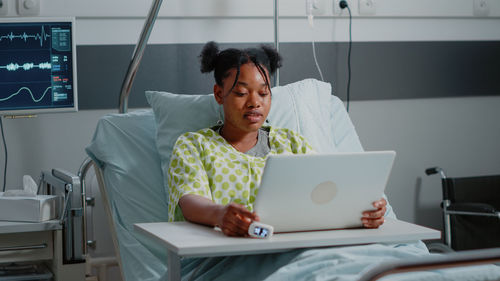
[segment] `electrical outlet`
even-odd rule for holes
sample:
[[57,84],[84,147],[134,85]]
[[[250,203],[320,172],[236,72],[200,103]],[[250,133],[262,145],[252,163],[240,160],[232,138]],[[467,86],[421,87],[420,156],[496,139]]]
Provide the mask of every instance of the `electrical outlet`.
[[19,15],[24,16],[32,16],[39,15],[40,11],[40,1],[38,0],[17,0],[17,10]]
[[0,16],[3,16],[8,15],[8,0],[0,0]]
[[[333,14],[336,15],[348,15],[348,13],[347,8],[343,9],[341,9],[339,5],[341,0],[334,0],[333,3]],[[346,0],[350,9],[352,10],[351,0]]]
[[305,1],[306,5],[306,15],[310,15],[308,14],[310,13],[315,16],[325,14],[325,1],[327,0],[307,0]]
[[313,15],[321,15],[325,14],[326,6],[325,4],[326,0],[314,0],[315,4],[315,9],[313,9]]
[[376,9],[375,0],[359,0],[358,4],[359,10],[359,14],[362,15],[374,15],[376,11]]
[[484,17],[489,15],[490,11],[489,5],[487,0],[474,0],[473,5],[473,12],[474,16]]

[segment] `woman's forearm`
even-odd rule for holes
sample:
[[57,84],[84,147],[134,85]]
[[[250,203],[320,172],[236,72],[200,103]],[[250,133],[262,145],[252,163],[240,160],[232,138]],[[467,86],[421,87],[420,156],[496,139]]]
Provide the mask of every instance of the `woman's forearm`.
[[178,204],[182,211],[183,215],[185,219],[192,222],[211,226],[215,226],[219,224],[220,219],[223,206],[215,203],[209,199],[199,195],[188,194],[181,197]]
[[258,216],[254,213],[249,211],[245,206],[234,203],[230,203],[226,205],[220,205],[202,196],[189,194],[181,197],[179,201],[179,206],[183,213],[185,219],[191,222],[201,224],[212,226],[218,226],[226,236],[247,236],[249,225],[255,220],[259,220]]

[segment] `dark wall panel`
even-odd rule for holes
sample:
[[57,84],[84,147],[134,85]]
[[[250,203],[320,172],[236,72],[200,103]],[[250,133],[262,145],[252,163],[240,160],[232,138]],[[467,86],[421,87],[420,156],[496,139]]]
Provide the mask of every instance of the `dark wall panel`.
[[[351,63],[352,70],[351,81],[351,100],[406,99],[441,97],[500,95],[500,41],[461,41],[459,42],[356,42],[352,44]],[[198,56],[204,44],[166,44],[164,45],[149,45],[146,49],[130,95],[129,107],[147,107],[144,90],[161,90],[185,94],[211,93],[213,85],[213,75],[200,73]],[[77,47],[79,107],[83,109],[109,109],[118,107],[119,93],[134,47],[130,45],[105,45],[89,46]],[[333,84],[333,92],[342,99],[346,98],[347,78],[347,61],[348,43],[316,42],[316,52],[325,80]],[[285,62],[280,74],[281,85],[307,78],[320,78],[313,59],[311,43],[282,43],[279,48]],[[222,48],[255,46],[247,44],[221,44]]]

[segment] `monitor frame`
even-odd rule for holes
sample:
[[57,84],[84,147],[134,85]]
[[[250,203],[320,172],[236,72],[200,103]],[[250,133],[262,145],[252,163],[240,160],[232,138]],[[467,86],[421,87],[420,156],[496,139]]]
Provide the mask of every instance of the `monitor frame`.
[[39,114],[67,112],[74,112],[78,111],[78,102],[77,69],[76,40],[75,42],[76,24],[75,17],[39,17],[41,18],[34,17],[30,18],[24,17],[15,17],[11,18],[0,18],[0,23],[45,23],[56,22],[71,23],[71,41],[72,63],[73,97],[73,106],[69,107],[54,107],[40,108],[24,109],[14,110],[6,109],[4,110],[0,108],[0,116],[31,116]]

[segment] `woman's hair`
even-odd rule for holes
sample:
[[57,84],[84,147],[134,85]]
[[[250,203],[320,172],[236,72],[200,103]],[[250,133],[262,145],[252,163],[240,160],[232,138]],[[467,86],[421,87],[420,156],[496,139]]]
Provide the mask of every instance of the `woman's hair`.
[[206,73],[214,71],[214,77],[217,84],[222,86],[223,79],[229,76],[229,70],[235,68],[236,68],[236,76],[231,89],[235,86],[238,80],[240,72],[240,66],[247,63],[253,63],[259,70],[264,77],[269,90],[271,88],[264,67],[270,75],[274,74],[277,68],[281,67],[282,58],[276,50],[270,46],[262,45],[258,48],[239,49],[231,48],[221,51],[220,51],[217,43],[212,41],[207,43],[206,43],[200,55],[201,65],[201,72]]

